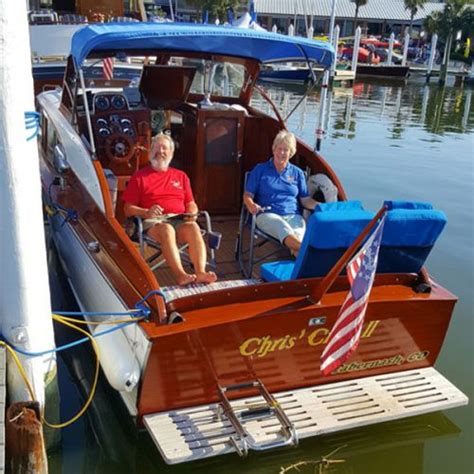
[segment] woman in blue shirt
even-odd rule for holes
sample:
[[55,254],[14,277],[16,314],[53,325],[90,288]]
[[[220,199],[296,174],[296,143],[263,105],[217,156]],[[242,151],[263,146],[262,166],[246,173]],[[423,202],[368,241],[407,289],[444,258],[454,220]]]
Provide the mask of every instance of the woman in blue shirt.
[[296,152],[296,137],[290,132],[283,130],[278,133],[274,140],[272,148],[273,156],[266,162],[258,164],[250,173],[247,180],[243,200],[250,213],[256,215],[256,225],[264,232],[276,238],[292,251],[295,256],[299,251],[305,230],[305,222],[302,215],[302,208],[313,209],[319,204],[309,196],[304,174],[302,170],[289,162]]

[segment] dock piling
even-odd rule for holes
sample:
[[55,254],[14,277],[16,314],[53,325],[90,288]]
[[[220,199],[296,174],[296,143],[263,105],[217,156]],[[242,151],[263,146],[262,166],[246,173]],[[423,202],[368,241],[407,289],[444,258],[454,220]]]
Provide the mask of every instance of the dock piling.
[[17,402],[8,407],[6,414],[6,424],[5,428],[6,436],[6,471],[14,474],[19,473],[24,473],[47,474],[48,470],[46,453],[40,416],[40,404],[36,401],[28,402]]

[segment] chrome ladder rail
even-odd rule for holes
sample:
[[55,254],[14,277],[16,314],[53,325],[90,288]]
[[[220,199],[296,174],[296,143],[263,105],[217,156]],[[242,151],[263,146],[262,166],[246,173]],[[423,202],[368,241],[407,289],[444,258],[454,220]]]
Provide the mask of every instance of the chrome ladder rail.
[[[279,447],[288,446],[297,446],[299,441],[297,432],[293,423],[291,422],[278,402],[267,389],[261,380],[257,379],[254,381],[226,386],[224,387],[218,386],[218,392],[220,400],[219,405],[220,410],[228,419],[235,431],[236,436],[231,436],[230,440],[239,455],[244,457],[248,454],[248,450],[262,451]],[[261,419],[275,417],[280,423],[284,437],[280,440],[262,443],[254,442],[251,434],[244,428],[244,422],[258,418]],[[256,389],[263,398],[265,403],[252,406],[241,411],[237,412],[232,406],[227,396],[227,392],[232,392],[251,389]]]

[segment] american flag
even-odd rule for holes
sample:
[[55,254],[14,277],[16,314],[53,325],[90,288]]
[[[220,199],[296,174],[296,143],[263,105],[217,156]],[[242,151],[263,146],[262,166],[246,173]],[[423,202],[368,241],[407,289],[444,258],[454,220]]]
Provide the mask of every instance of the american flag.
[[336,321],[330,333],[327,344],[321,356],[321,372],[325,375],[330,374],[346,361],[357,348],[359,341],[366,311],[370,292],[374,281],[385,218],[385,214],[379,222],[367,241],[347,265],[346,269],[350,285],[350,289],[340,310]]
[[114,62],[112,57],[108,57],[103,59],[103,67],[102,71],[103,77],[105,80],[109,80],[113,79],[113,72]]

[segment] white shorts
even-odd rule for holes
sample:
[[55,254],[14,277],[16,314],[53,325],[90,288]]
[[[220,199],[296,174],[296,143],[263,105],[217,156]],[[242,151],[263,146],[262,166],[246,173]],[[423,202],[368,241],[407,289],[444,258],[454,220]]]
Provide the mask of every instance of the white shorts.
[[290,235],[292,235],[302,242],[306,227],[305,219],[300,214],[292,214],[283,216],[269,212],[265,212],[257,215],[256,220],[256,224],[259,229],[277,239],[283,244],[283,241]]

